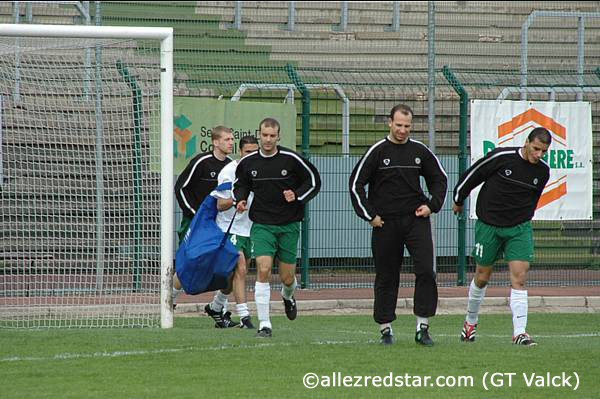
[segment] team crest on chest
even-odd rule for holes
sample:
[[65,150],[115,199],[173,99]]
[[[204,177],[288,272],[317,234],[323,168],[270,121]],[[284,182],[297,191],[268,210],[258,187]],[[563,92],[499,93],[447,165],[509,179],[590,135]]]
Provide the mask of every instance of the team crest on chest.
[[212,171],[214,172],[210,172],[210,175],[213,179],[216,175],[216,172]]
[[534,178],[533,183],[535,185],[539,184],[538,183],[538,178]]
[[287,169],[286,171],[285,169],[281,171],[281,175],[284,176],[286,176],[288,174]]
[[512,173],[512,171],[507,169],[506,171],[505,169],[505,174],[506,176],[510,176]]
[[390,159],[384,159],[383,162],[387,167],[390,163]]
[[420,165],[421,161],[422,160],[418,157],[415,158],[415,163],[416,165]]
[[252,176],[255,177],[257,176],[257,172],[256,170],[252,170],[251,173]]

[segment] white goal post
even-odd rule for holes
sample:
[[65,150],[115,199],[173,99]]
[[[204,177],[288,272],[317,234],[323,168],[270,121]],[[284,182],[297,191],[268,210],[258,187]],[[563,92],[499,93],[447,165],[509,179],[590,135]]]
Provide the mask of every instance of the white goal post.
[[[95,253],[88,258],[83,259],[65,256],[55,263],[54,269],[50,271],[33,271],[30,275],[32,276],[27,289],[29,294],[23,294],[25,289],[19,284],[18,294],[9,299],[7,292],[17,285],[15,276],[20,277],[22,272],[9,272],[11,265],[16,269],[33,268],[33,261],[25,260],[23,241],[47,242],[44,253],[58,251],[60,246],[66,253],[73,250],[69,247],[63,247],[65,241],[86,241],[90,236],[98,237],[97,240],[104,240],[103,245],[115,241],[105,231],[109,231],[117,238],[127,229],[126,234],[137,235],[136,241],[142,245],[151,246],[146,242],[160,242],[160,248],[147,250],[156,252],[156,260],[152,263],[160,266],[160,277],[155,270],[136,276],[138,287],[142,287],[150,278],[155,282],[152,301],[144,302],[145,312],[154,314],[157,325],[160,313],[160,328],[171,328],[173,324],[173,314],[171,296],[174,251],[173,250],[173,165],[173,28],[128,27],[78,26],[34,25],[0,24],[0,37],[8,43],[14,42],[17,54],[10,54],[13,64],[0,65],[0,81],[5,80],[4,92],[0,91],[1,103],[0,108],[0,119],[5,127],[0,140],[11,141],[6,147],[4,142],[0,142],[0,152],[4,148],[14,148],[22,153],[12,156],[20,162],[24,162],[19,154],[27,152],[31,158],[30,163],[38,175],[34,178],[20,170],[22,163],[11,164],[11,155],[4,151],[4,168],[0,185],[0,201],[4,202],[1,214],[3,227],[17,224],[25,226],[30,222],[32,230],[37,229],[36,224],[44,224],[53,229],[60,218],[71,220],[74,226],[78,218],[86,220],[89,224],[86,231],[79,238],[75,234],[84,229],[79,226],[70,230],[66,228],[58,229],[60,241],[49,235],[48,231],[41,231],[38,235],[23,233],[23,227],[15,236],[4,235],[0,238],[8,237],[0,249],[0,274],[0,291],[6,291],[0,293],[0,327],[46,327],[46,325],[30,325],[14,322],[28,316],[19,314],[19,306],[37,307],[38,315],[49,310],[50,306],[62,300],[52,296],[64,294],[63,298],[70,296],[69,301],[64,301],[58,304],[64,307],[78,308],[80,312],[103,312],[95,308],[108,303],[118,310],[109,314],[108,318],[118,318],[120,314],[128,314],[127,304],[115,303],[110,299],[103,302],[94,296],[101,290],[107,291],[107,281],[122,280],[129,278],[129,272],[113,269],[108,276],[106,270],[98,270],[98,276],[91,277],[89,287],[75,293],[68,286],[68,282],[85,280],[95,269],[93,262],[100,263],[101,261],[90,259],[94,256],[98,257],[111,256],[115,252],[115,264],[125,264],[123,253],[129,250],[120,248],[95,251],[93,242],[84,248],[80,244],[81,253]],[[153,171],[141,169],[137,163],[126,170],[116,167],[119,163],[131,165],[133,161],[126,161],[132,152],[141,154],[146,158],[138,163],[144,167],[151,164],[152,150],[146,138],[142,145],[127,143],[123,145],[118,137],[114,137],[113,141],[101,143],[101,148],[110,148],[123,153],[123,161],[115,161],[112,165],[114,154],[99,154],[95,161],[89,161],[90,171],[82,172],[65,171],[57,172],[50,171],[53,165],[64,164],[69,166],[62,158],[67,151],[88,151],[87,156],[94,158],[95,154],[93,149],[100,138],[94,139],[94,131],[99,127],[91,127],[94,123],[93,109],[82,116],[77,115],[77,108],[93,107],[94,103],[93,93],[79,92],[78,88],[67,87],[66,83],[70,78],[61,77],[74,61],[72,57],[64,61],[65,68],[54,68],[51,72],[42,57],[36,79],[49,74],[38,83],[48,90],[46,85],[54,84],[53,88],[58,94],[53,97],[45,93],[35,100],[35,84],[24,81],[24,72],[20,69],[27,60],[27,52],[31,47],[23,46],[24,50],[19,55],[19,46],[27,40],[38,40],[34,38],[39,38],[40,42],[49,38],[64,40],[65,43],[73,43],[78,39],[88,40],[92,43],[97,40],[112,40],[114,44],[111,48],[115,51],[122,51],[133,62],[142,58],[137,51],[135,41],[146,42],[154,41],[160,44],[160,69],[139,67],[139,74],[152,73],[156,78],[148,77],[147,81],[155,84],[160,93],[156,95],[156,108],[150,112],[144,113],[144,117],[156,117],[156,130],[160,130],[160,138],[155,140],[160,153],[160,170]],[[137,220],[129,219],[122,223],[113,216],[105,218],[106,226],[95,227],[93,223],[97,220],[94,213],[103,206],[102,200],[107,194],[100,187],[98,192],[94,186],[98,180],[92,164],[97,168],[107,164],[110,169],[103,178],[110,181],[110,176],[125,176],[119,181],[111,181],[112,186],[104,185],[110,193],[124,192],[123,197],[130,202],[136,202],[145,206],[142,202],[153,195],[161,204],[153,204],[156,208],[154,222],[157,231],[144,230],[143,234],[139,235],[140,223],[147,223],[141,218],[147,216],[142,212],[136,215]],[[30,195],[36,195],[35,191],[36,181],[43,185],[48,185],[48,189],[55,198],[54,203],[43,199],[28,207],[61,206],[61,202],[69,202],[65,198],[81,197],[85,193],[91,193],[85,199],[93,210],[86,209],[91,216],[83,216],[79,213],[49,215],[43,208],[39,211],[28,209],[22,212],[16,208],[20,202],[26,202]],[[42,155],[47,159],[46,171],[39,172],[40,167],[35,165],[40,162],[35,158],[43,149],[36,148],[30,137],[27,142],[20,141],[22,136],[39,134],[42,141],[45,126],[34,126],[41,118],[45,106],[52,102],[58,104],[59,110],[49,123],[56,124],[54,136],[48,136],[45,148],[49,148],[50,154]],[[126,97],[114,101],[123,103],[106,113],[114,113],[119,119],[114,125],[107,121],[97,120],[108,131],[120,128],[117,123],[125,123],[125,119],[138,118],[142,111],[135,108],[135,97],[132,111],[130,105],[132,96]],[[123,93],[143,91],[146,87],[136,88],[135,73],[131,73],[114,58],[110,73],[118,78],[120,73],[124,80],[117,83],[123,86]],[[158,184],[158,173],[160,173],[160,189],[156,188],[156,193],[147,194],[154,188],[132,188],[138,175]],[[85,144],[80,144],[77,137],[73,138],[76,133],[70,132],[71,123],[85,127],[89,125],[90,135],[83,137]],[[43,273],[48,273],[50,281],[61,281],[61,287],[44,285],[42,288],[35,288],[36,278]],[[133,290],[128,298],[135,306],[146,300],[143,295],[149,296],[147,292],[140,294],[143,290]],[[16,170],[14,180],[21,180],[17,187],[21,190],[26,183],[33,188],[22,191],[15,190],[11,192],[11,168]],[[75,92],[80,102],[67,109],[62,105],[71,92]],[[84,271],[79,274],[72,271],[65,273],[66,264],[83,271],[81,264],[88,261],[90,271]],[[19,220],[24,214],[31,215],[34,211],[41,215],[36,219]],[[59,180],[71,180],[71,185],[88,184],[89,186],[71,188]],[[56,326],[72,326],[67,318],[59,319]],[[29,90],[30,98],[34,98],[24,105],[17,102],[23,101],[24,93]],[[32,126],[29,130],[19,130],[19,124],[28,124]],[[0,57],[7,58],[10,48],[5,45],[4,52]],[[83,76],[90,73],[82,67],[76,71]],[[87,173],[86,182],[73,175]],[[78,164],[71,162],[77,170],[82,170],[83,160]],[[54,173],[55,178],[50,183],[50,178],[41,173]],[[112,327],[116,325],[99,323],[91,326]],[[30,297],[25,303],[22,298],[30,295],[36,289],[36,294]],[[13,206],[15,216],[6,211],[9,206]],[[145,125],[143,133],[149,136],[150,128]],[[55,254],[45,255],[39,250],[37,256],[60,256]],[[87,303],[81,303],[80,298],[92,298]],[[109,224],[114,221],[119,225],[117,230]],[[112,288],[110,294],[114,295],[119,289]],[[129,44],[121,44],[120,40],[130,40]],[[108,74],[106,66],[99,74]],[[104,94],[108,96],[113,95],[108,88]],[[54,47],[59,52],[64,52],[63,47]],[[21,113],[18,121],[14,116],[17,112]],[[140,326],[135,322],[124,326]],[[12,83],[12,87],[7,94],[6,88]],[[40,111],[34,101],[40,101]],[[155,151],[155,165],[159,162]],[[160,300],[155,300],[160,289]],[[157,55],[158,50],[154,49],[152,55]],[[13,246],[9,245],[11,240],[15,242]],[[120,206],[115,199],[115,207]],[[160,123],[158,123],[158,114],[160,114]],[[10,136],[12,130],[17,133]],[[113,105],[106,103],[106,108]],[[45,261],[36,260],[37,264]],[[157,83],[160,74],[160,85]],[[14,324],[6,323],[7,319]],[[98,86],[95,91],[101,91]],[[119,290],[118,295],[124,295]],[[130,85],[131,89],[127,86],[127,81]],[[135,135],[140,134],[137,129]],[[126,266],[132,268],[131,263]],[[93,45],[87,46],[93,49]],[[35,67],[29,67],[31,71]],[[111,194],[116,198],[117,194]],[[1,117],[3,113],[7,116]],[[130,193],[137,190],[134,194]]]

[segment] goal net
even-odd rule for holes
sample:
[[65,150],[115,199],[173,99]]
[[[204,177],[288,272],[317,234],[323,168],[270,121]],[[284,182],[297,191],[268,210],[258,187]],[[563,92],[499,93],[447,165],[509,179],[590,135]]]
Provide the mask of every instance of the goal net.
[[[161,257],[161,190],[161,167],[161,41],[148,38],[125,39],[79,38],[71,33],[64,37],[4,36],[0,26],[0,328],[71,327],[136,327],[161,325],[161,265],[164,270],[166,257]],[[87,28],[102,33],[104,28]]]

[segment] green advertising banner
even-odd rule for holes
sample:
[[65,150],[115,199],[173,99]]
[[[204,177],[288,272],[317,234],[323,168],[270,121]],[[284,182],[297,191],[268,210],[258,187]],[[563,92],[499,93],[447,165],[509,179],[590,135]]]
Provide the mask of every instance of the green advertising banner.
[[[234,132],[235,147],[231,158],[238,158],[238,143],[240,138],[246,135],[253,135],[258,138],[259,133],[258,126],[261,120],[267,117],[275,118],[281,125],[280,134],[281,140],[279,144],[295,150],[296,120],[296,110],[294,104],[247,102],[240,102],[202,98],[180,97],[174,97],[174,124],[173,141],[174,173],[179,174],[194,156],[200,153],[212,151],[212,146],[210,136],[212,129],[216,126],[221,125],[231,128]],[[159,155],[159,149],[154,148],[155,153]],[[160,143],[160,140],[153,140],[154,143]]]

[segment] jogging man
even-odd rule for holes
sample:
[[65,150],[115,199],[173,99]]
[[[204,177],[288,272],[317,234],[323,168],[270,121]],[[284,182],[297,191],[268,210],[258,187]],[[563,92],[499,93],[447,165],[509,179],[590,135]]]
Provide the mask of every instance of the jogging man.
[[[419,344],[427,346],[434,345],[429,333],[429,318],[436,314],[438,295],[433,259],[433,241],[429,216],[440,210],[445,200],[447,185],[447,176],[437,157],[422,143],[409,138],[412,124],[413,112],[407,105],[399,104],[392,108],[388,119],[389,135],[371,146],[356,165],[350,177],[349,186],[352,203],[356,214],[372,226],[372,249],[376,272],[374,288],[374,320],[379,326],[382,344],[393,344],[393,335],[391,324],[396,318],[396,309],[399,285],[399,273],[403,261],[405,244],[413,260],[415,277],[414,310],[417,319],[415,341]],[[419,181],[422,175],[425,179],[431,198],[424,194]],[[368,195],[364,188],[369,185]]]
[[[214,318],[219,316],[227,301],[227,295],[232,289],[236,302],[236,312],[240,318],[240,328],[254,329],[246,302],[246,287],[245,282],[247,269],[251,260],[251,247],[250,232],[252,224],[247,212],[238,214],[233,206],[232,189],[221,191],[213,191],[212,195],[217,198],[217,208],[219,212],[216,218],[216,223],[225,233],[231,224],[230,239],[239,251],[239,256],[233,277],[231,289],[227,290],[217,290],[212,303],[206,305],[205,312],[210,316]],[[255,136],[244,136],[239,140],[240,158],[258,150],[258,142]],[[222,169],[218,176],[218,185],[225,183],[233,184],[238,161],[233,160]],[[250,207],[253,197],[253,193],[250,193],[248,201]]]
[[[183,214],[180,226],[177,232],[181,243],[197,210],[207,195],[209,195],[217,185],[219,172],[232,160],[227,156],[233,152],[233,133],[231,129],[223,126],[216,126],[211,132],[213,151],[200,154],[194,157],[177,179],[175,186],[175,195]],[[237,324],[232,322],[227,315],[219,315],[219,320],[215,320],[218,328],[231,327]],[[175,307],[176,298],[181,289],[181,285],[175,273],[173,280],[173,302]]]
[[470,284],[466,318],[461,335],[461,341],[474,342],[476,335],[480,305],[484,297],[487,284],[490,279],[494,262],[503,257],[508,261],[511,281],[510,305],[513,317],[513,344],[531,346],[536,344],[526,331],[528,308],[528,298],[525,286],[530,263],[533,259],[533,237],[531,223],[539,199],[549,178],[549,167],[542,159],[551,144],[551,135],[545,128],[539,127],[531,131],[523,147],[500,147],[493,150],[473,164],[460,178],[454,190],[454,199],[453,210],[455,214],[462,213],[464,200],[474,188],[483,183],[476,205],[477,222],[475,228],[475,246],[472,253],[476,263],[475,275]]
[[[260,150],[245,157],[238,163],[233,190],[238,212],[243,212],[249,209],[249,217],[253,221],[251,235],[257,266],[257,279],[255,287],[255,300],[259,322],[258,337],[272,337],[272,327],[269,316],[271,268],[275,257],[279,259],[279,276],[283,285],[281,293],[284,303],[286,316],[291,320],[296,319],[297,309],[294,294],[297,285],[295,274],[300,223],[304,216],[304,205],[318,194],[321,184],[320,176],[314,165],[293,151],[277,144],[280,138],[280,123],[271,117],[260,121]],[[252,205],[248,206],[249,193],[254,191],[254,199]]]

